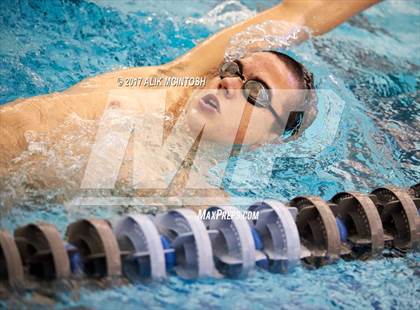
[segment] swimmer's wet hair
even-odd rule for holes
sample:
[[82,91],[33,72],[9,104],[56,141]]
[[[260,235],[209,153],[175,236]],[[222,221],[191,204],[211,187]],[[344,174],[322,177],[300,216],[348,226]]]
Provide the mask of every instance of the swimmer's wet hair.
[[317,98],[315,90],[314,80],[313,75],[305,66],[294,59],[288,55],[274,50],[267,50],[263,52],[268,52],[273,54],[277,56],[286,66],[293,75],[299,84],[299,88],[302,89],[307,90],[304,100],[303,104],[308,106],[307,110],[305,111],[304,115],[297,113],[290,113],[290,115],[286,125],[286,130],[293,130],[292,135],[297,136],[298,133],[309,127],[315,118],[317,111]]

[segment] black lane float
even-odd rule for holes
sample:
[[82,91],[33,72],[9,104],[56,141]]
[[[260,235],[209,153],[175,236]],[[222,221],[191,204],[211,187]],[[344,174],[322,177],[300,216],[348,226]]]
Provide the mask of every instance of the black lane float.
[[[76,269],[81,269],[88,277],[121,276],[121,253],[116,238],[108,221],[95,219],[83,219],[69,225],[66,232],[67,241],[78,250],[76,250],[77,255],[69,255],[72,260],[71,264]],[[76,266],[80,261],[80,266]]]
[[335,195],[331,200],[330,206],[336,219],[342,245],[353,255],[359,255],[367,254],[367,256],[375,256],[381,254],[384,247],[384,233],[380,217],[375,205],[371,199],[365,194],[354,192],[343,192]]
[[300,235],[302,247],[306,248],[309,253],[303,257],[306,262],[316,265],[323,265],[334,261],[338,259],[341,253],[341,246],[339,230],[334,215],[327,202],[316,196],[308,196],[304,197],[296,197],[289,202],[290,206],[298,208],[298,212],[296,220],[296,224]]
[[387,243],[391,246],[403,249],[416,249],[419,247],[420,227],[420,221],[419,214],[412,196],[410,196],[409,191],[395,187],[384,187],[373,190],[370,197],[377,207],[380,215],[384,230],[384,237]]
[[368,194],[349,192],[338,193],[327,202],[317,196],[303,196],[294,198],[287,205],[273,199],[258,202],[249,207],[247,211],[258,212],[259,217],[251,220],[236,216],[239,210],[232,206],[213,206],[206,209],[206,215],[202,221],[194,211],[186,208],[173,210],[154,216],[140,215],[128,215],[117,220],[114,227],[105,219],[83,219],[70,224],[67,228],[63,242],[55,225],[45,223],[28,224],[14,231],[14,239],[6,230],[0,230],[0,286],[12,290],[23,288],[29,283],[70,278],[110,278],[124,276],[133,282],[162,279],[173,273],[185,279],[194,279],[204,277],[223,277],[239,278],[249,275],[256,266],[277,273],[291,270],[302,261],[306,264],[318,266],[334,262],[341,257],[348,259],[375,257],[380,256],[384,248],[410,249],[418,250],[420,242],[420,218],[419,214],[420,188],[418,184],[408,189],[392,187],[381,187]]
[[64,244],[57,229],[54,225],[46,223],[37,223],[35,224],[30,224],[15,230],[14,235],[25,270],[28,274],[40,280],[50,280],[70,277],[70,264]]
[[16,244],[14,239],[4,230],[0,230],[0,282],[8,284],[10,288],[17,289],[24,286],[24,273],[23,266],[19,252]]

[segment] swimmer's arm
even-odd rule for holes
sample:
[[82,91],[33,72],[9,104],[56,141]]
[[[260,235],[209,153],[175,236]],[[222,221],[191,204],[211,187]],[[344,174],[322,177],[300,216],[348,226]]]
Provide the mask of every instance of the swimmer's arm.
[[48,133],[55,128],[63,123],[70,114],[75,113],[78,117],[86,119],[96,119],[100,117],[105,106],[106,100],[106,94],[103,92],[71,94],[65,92],[39,96],[26,99],[19,99],[11,103],[0,106],[0,168],[5,166],[13,158],[20,154],[28,145],[24,134],[28,131],[34,131],[40,133]]
[[110,92],[116,89],[128,90],[132,88],[118,87],[118,78],[146,77],[158,74],[162,67],[137,67],[107,73],[94,77],[86,79],[72,87],[60,93],[55,93],[28,98],[21,98],[9,103],[0,106],[0,169],[10,162],[10,160],[20,154],[27,146],[27,142],[24,135],[28,131],[47,133],[63,123],[68,116],[73,113],[81,118],[89,120],[95,120],[102,116],[108,102]]
[[[354,15],[381,1],[382,0],[349,0],[345,1],[339,0],[284,0],[281,4],[258,14],[254,17],[223,30],[208,39],[196,47],[188,53],[169,64],[173,68],[178,71],[192,75],[201,76],[205,75],[209,72],[215,70],[223,60],[225,50],[228,45],[230,38],[235,34],[244,30],[249,26],[261,23],[268,20],[279,20],[307,27],[311,30],[313,35],[321,35],[331,30],[347,20]],[[304,35],[297,38],[297,43],[305,40],[308,38]]]

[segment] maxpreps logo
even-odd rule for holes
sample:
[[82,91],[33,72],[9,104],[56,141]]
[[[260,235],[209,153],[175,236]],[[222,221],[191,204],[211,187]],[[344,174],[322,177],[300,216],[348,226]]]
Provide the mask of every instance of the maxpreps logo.
[[212,208],[204,210],[200,209],[198,212],[198,216],[202,221],[211,220],[228,220],[243,219],[249,221],[258,220],[259,216],[259,211],[247,211],[233,210],[228,212],[224,210],[221,209],[213,210],[211,209]]
[[[185,109],[176,120],[169,133],[165,132],[165,111],[168,91],[164,89],[152,89],[118,88],[109,93],[107,107],[102,116],[81,185],[84,194],[73,202],[79,205],[119,205],[123,204],[136,205],[209,205],[226,202],[226,196],[222,189],[222,183],[226,168],[238,135],[238,130],[244,119],[243,115],[223,115],[224,121],[229,120],[229,131],[216,133],[223,136],[224,147],[220,149],[215,137],[214,124],[209,123],[205,118],[200,118],[199,112]],[[300,157],[313,157],[333,142],[345,103],[332,90],[316,90],[319,97],[331,98],[329,106],[318,108],[318,112],[323,118],[317,124],[309,145],[305,142],[298,143]],[[252,113],[246,117],[246,130],[241,130],[241,138],[245,141],[255,133],[253,124],[262,121]],[[209,171],[215,160],[205,152],[209,149],[217,149],[219,178],[210,180]],[[240,177],[247,168],[249,161],[242,161],[241,157],[243,150],[236,154],[236,163],[233,178]],[[122,177],[131,189],[131,196],[110,194]],[[264,167],[268,173],[258,182],[263,185],[268,183],[275,160],[266,160]],[[195,130],[190,130],[188,139],[185,135],[185,129],[191,116],[197,118],[194,122]],[[199,89],[200,94],[219,91],[212,89]],[[123,163],[128,157],[130,164],[123,170]],[[237,200],[236,204],[247,204],[248,200]],[[197,95],[193,92],[188,101],[194,100]],[[292,111],[283,111],[286,119]],[[326,140],[320,133],[328,133]],[[244,191],[250,188],[239,188]],[[282,90],[283,95],[288,90]],[[273,152],[272,156],[279,156]]]

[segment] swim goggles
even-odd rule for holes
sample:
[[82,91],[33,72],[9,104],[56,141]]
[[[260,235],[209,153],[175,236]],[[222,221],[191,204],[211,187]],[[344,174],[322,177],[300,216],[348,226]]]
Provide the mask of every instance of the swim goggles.
[[[238,77],[243,81],[245,81],[242,86],[243,94],[247,101],[254,106],[268,109],[274,117],[277,122],[283,129],[284,123],[272,106],[272,95],[269,87],[263,81],[256,79],[245,79],[243,73],[241,61],[235,60],[223,63],[219,70],[219,75],[221,79],[228,77]],[[303,119],[303,112],[298,112],[294,111],[290,113],[289,118],[284,131],[283,136],[287,135],[288,136],[294,135],[298,131]]]

